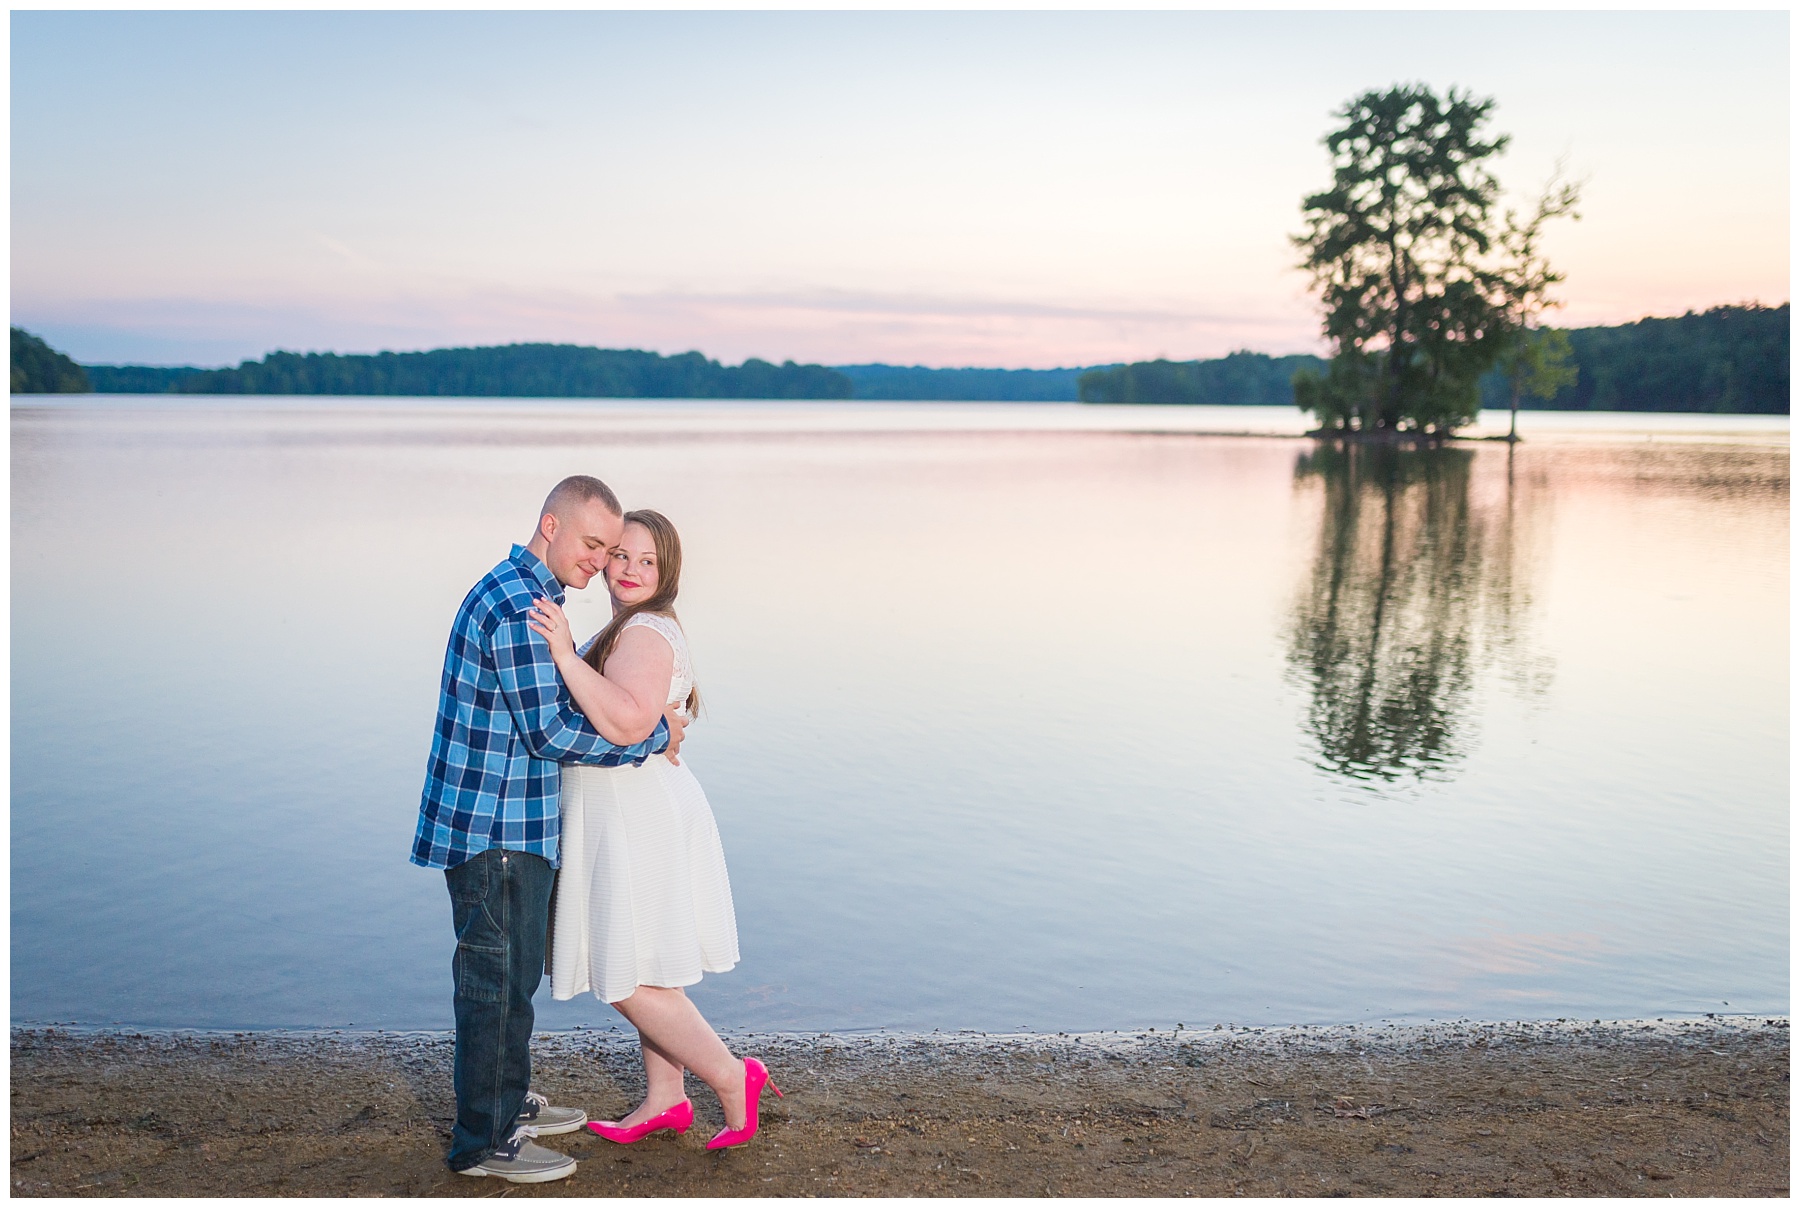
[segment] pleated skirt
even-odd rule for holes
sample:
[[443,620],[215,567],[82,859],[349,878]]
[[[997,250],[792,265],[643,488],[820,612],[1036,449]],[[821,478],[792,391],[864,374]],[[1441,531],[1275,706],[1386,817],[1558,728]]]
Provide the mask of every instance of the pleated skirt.
[[702,788],[689,769],[656,754],[639,767],[602,768],[567,764],[562,770],[560,868],[556,885],[549,959],[553,998],[565,1000],[588,992],[609,1003],[627,998],[638,986],[683,987],[699,982],[703,974],[729,971],[740,959],[730,884],[715,820]]

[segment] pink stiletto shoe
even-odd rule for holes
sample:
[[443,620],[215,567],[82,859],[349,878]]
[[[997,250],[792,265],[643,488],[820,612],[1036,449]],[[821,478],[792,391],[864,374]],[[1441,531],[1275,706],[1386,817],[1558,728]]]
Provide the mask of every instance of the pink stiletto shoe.
[[780,1099],[782,1093],[771,1079],[765,1066],[756,1058],[747,1058],[743,1061],[745,1072],[745,1123],[742,1128],[724,1128],[707,1143],[706,1148],[710,1150],[743,1145],[752,1139],[758,1130],[759,1119],[758,1106],[760,1095],[765,1085]]
[[691,1100],[685,1100],[659,1114],[632,1126],[626,1127],[596,1121],[587,1123],[588,1129],[605,1139],[621,1144],[633,1143],[656,1131],[667,1129],[672,1130],[678,1135],[684,1133],[691,1127],[694,1117]]

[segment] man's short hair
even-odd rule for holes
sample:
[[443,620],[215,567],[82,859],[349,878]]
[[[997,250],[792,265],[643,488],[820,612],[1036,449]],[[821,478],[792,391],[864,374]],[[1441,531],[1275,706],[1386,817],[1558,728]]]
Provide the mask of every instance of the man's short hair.
[[595,501],[599,502],[614,516],[623,516],[623,509],[615,493],[599,479],[585,475],[574,475],[564,479],[553,488],[544,501],[540,515],[553,514],[561,520],[567,519],[569,512]]

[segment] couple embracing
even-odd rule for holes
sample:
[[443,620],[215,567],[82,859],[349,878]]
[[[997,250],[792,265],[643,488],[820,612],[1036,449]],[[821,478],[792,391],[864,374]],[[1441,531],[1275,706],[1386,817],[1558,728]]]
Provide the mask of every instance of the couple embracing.
[[[728,971],[739,960],[733,904],[717,830],[703,790],[676,754],[698,702],[685,638],[673,611],[682,566],[678,533],[659,512],[623,512],[614,492],[596,478],[575,475],[557,484],[543,504],[535,533],[471,589],[453,621],[412,862],[445,871],[456,933],[454,1086],[457,1112],[447,1164],[459,1173],[533,1183],[572,1175],[576,1162],[534,1142],[533,1137],[588,1129],[623,1144],[665,1128],[684,1133],[694,1119],[683,1076],[690,1069],[717,1093],[726,1123],[707,1148],[741,1145],[755,1136],[762,1088],[780,1093],[756,1058],[736,1059],[683,992],[706,972]],[[530,1089],[533,997],[547,965],[557,1000],[589,992],[618,1009],[638,1030],[647,1084],[645,1101],[619,1121],[589,1122],[584,1110],[554,1106]],[[565,588],[582,588],[601,575],[612,600],[613,620],[580,650],[561,609]]]

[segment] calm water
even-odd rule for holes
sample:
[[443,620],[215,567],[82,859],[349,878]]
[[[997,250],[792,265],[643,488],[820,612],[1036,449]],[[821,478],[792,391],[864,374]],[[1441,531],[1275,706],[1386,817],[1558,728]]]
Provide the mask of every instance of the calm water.
[[[1788,1009],[1788,463],[1785,420],[1526,416],[1527,445],[1340,452],[1298,439],[1191,433],[1298,429],[1293,414],[1144,408],[97,400],[12,406],[12,1007],[14,1020],[197,1026],[448,1027],[452,941],[442,876],[407,864],[447,625],[464,591],[529,530],[548,484],[587,471],[678,522],[689,550],[683,609],[709,711],[684,752],[714,802],[733,875],[745,961],[696,992],[716,1023],[757,1028],[1065,1029],[1432,1017],[1618,1017]],[[544,1026],[613,1021],[600,1003],[552,1004],[541,995]],[[603,595],[571,595],[577,629],[599,627]]]

